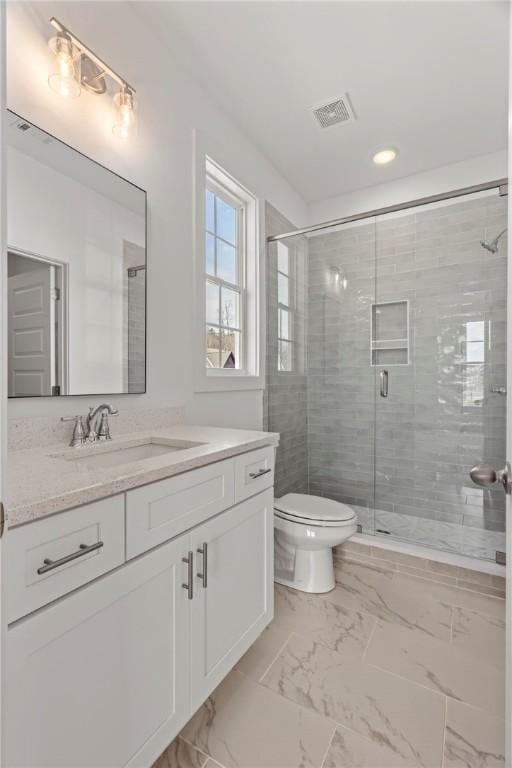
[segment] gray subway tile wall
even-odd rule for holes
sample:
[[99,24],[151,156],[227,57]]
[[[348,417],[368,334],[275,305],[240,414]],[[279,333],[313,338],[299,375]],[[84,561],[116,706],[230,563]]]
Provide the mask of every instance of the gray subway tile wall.
[[[293,293],[294,329],[292,334],[294,349],[292,371],[278,371],[278,340],[277,251],[276,244],[269,244],[266,273],[267,297],[267,341],[266,382],[264,406],[265,429],[270,429],[280,433],[280,446],[277,453],[275,477],[276,498],[290,492],[308,493],[308,471],[307,420],[308,416],[307,399],[306,321],[307,281],[307,242],[305,237],[293,237],[287,242],[292,268],[291,289]],[[295,226],[267,202],[266,209],[266,227],[267,235],[293,230]]]
[[[309,265],[303,281],[308,300],[303,312],[307,328],[304,372],[284,375],[277,372],[277,298],[275,286],[275,255],[269,247],[267,392],[268,428],[284,432],[278,460],[278,494],[293,490],[328,496],[356,506],[364,531],[380,531],[418,543],[491,559],[497,549],[504,549],[504,496],[501,488],[479,489],[472,485],[468,470],[479,460],[501,467],[505,460],[505,398],[491,389],[506,386],[506,240],[494,256],[482,248],[480,240],[492,239],[507,223],[506,199],[496,193],[463,198],[374,219],[300,239],[300,255]],[[408,301],[409,321],[409,364],[388,366],[389,394],[386,399],[379,396],[379,375],[383,367],[371,365],[372,305]],[[269,234],[293,228],[270,206],[267,210],[267,230]]]

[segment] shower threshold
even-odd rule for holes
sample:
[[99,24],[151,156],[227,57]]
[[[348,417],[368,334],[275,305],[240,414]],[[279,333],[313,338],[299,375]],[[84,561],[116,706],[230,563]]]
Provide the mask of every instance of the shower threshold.
[[426,560],[488,574],[501,576],[505,576],[505,566],[497,563],[493,560],[480,558],[446,550],[438,549],[428,544],[414,543],[399,538],[391,534],[385,535],[363,531],[354,535],[349,541],[361,544],[367,547],[372,547],[380,550],[394,552]]

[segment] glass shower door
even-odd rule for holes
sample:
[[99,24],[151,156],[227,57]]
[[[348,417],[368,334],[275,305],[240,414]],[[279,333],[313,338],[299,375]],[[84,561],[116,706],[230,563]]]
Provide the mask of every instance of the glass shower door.
[[374,470],[375,402],[374,382],[367,340],[370,334],[371,307],[375,299],[375,220],[367,219],[361,222],[327,230],[308,237],[309,258],[308,313],[308,410],[309,490],[311,494],[326,496],[352,506],[357,512],[361,529],[364,533],[374,533]]
[[480,558],[495,559],[497,551],[505,550],[504,495],[501,488],[476,488],[469,478],[469,469],[480,460],[501,468],[505,461],[506,325],[506,236],[502,235],[495,250],[494,239],[506,226],[506,197],[500,197],[497,189],[378,217],[375,228],[376,280],[375,300],[371,308],[370,348],[376,398],[375,419],[375,532],[380,535]]

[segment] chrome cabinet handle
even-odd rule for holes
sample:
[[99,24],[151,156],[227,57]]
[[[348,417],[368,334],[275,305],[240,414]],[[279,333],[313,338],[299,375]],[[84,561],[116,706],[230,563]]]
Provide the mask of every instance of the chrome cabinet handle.
[[188,583],[183,583],[182,585],[183,589],[186,589],[188,593],[188,599],[191,600],[193,599],[193,552],[189,551],[187,557],[182,558],[182,562],[188,564],[187,573]]
[[380,397],[388,397],[388,390],[389,392],[388,383],[388,370],[381,370],[380,375]]
[[54,561],[49,558],[45,558],[43,562],[45,564],[36,570],[39,576],[57,568],[60,566],[79,558],[93,551],[98,550],[104,546],[104,541],[99,541],[91,545],[80,544],[79,550]]
[[249,473],[249,477],[252,479],[255,479],[260,477],[271,472],[272,471],[271,467],[266,469],[261,469],[254,473]]
[[208,546],[207,542],[204,542],[201,548],[197,548],[197,552],[202,555],[202,567],[203,565],[202,573],[197,572],[197,575],[202,581],[203,588],[206,589],[208,585]]

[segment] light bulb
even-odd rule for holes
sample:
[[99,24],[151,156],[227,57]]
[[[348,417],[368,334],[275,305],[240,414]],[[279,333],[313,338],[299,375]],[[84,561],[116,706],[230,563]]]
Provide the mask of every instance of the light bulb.
[[49,87],[63,97],[68,98],[74,98],[79,96],[81,92],[80,76],[81,72],[81,53],[73,45],[71,41],[65,36],[60,34],[50,39],[48,44],[50,52],[53,54],[48,81]]
[[390,148],[385,148],[375,152],[372,158],[373,162],[378,165],[382,165],[387,164],[393,161],[397,157],[398,152],[395,148],[389,147]]
[[114,96],[115,118],[112,130],[115,136],[122,139],[127,140],[134,134],[136,127],[136,107],[132,91],[127,88],[124,88]]

